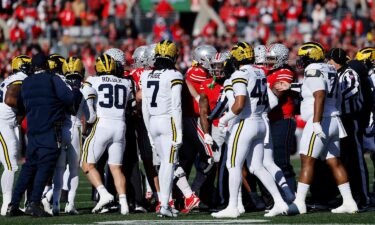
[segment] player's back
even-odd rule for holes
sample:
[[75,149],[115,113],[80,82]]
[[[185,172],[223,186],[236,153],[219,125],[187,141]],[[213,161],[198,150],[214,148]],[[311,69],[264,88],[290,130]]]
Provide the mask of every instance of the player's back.
[[15,74],[14,74],[5,79],[0,85],[0,120],[2,121],[6,121],[10,123],[14,123],[16,115],[16,109],[14,109],[5,104],[5,96],[9,86],[13,84],[22,84],[22,81],[28,76],[20,72]]
[[[267,88],[267,80],[263,70],[259,68],[254,67],[250,65],[243,66],[231,76],[231,80],[234,93],[234,95],[246,95],[247,97],[244,109],[241,112],[239,116],[243,119],[251,116],[258,115],[262,114],[265,110],[268,103]],[[246,93],[239,90],[236,84],[241,84],[241,83],[246,85]]]
[[179,84],[183,84],[183,77],[181,73],[176,70],[167,69],[165,70],[160,70],[146,71],[142,74],[141,78],[142,90],[142,95],[145,100],[146,98],[148,113],[149,111],[150,116],[170,116],[172,113],[172,95],[171,91],[173,86]]
[[104,118],[112,120],[125,120],[125,114],[127,103],[131,97],[131,84],[129,80],[124,78],[120,78],[112,75],[101,75],[103,76],[92,77],[87,80],[86,84],[90,85],[96,96],[94,104],[96,107],[97,118]]
[[341,96],[338,89],[338,77],[337,72],[334,66],[324,63],[313,63],[305,68],[305,77],[303,83],[302,90],[302,94],[303,100],[301,104],[301,115],[304,120],[307,120],[313,116],[314,104],[314,98],[313,94],[314,90],[324,90],[326,93],[326,97],[324,103],[324,107],[323,116],[330,116],[339,113],[341,102]]

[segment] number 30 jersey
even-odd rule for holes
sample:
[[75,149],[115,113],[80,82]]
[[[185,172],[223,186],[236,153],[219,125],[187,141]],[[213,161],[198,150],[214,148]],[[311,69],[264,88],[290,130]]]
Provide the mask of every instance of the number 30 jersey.
[[128,79],[121,78],[111,75],[103,75],[101,76],[91,77],[87,79],[82,90],[83,95],[85,99],[93,98],[96,111],[97,117],[109,119],[114,120],[121,120],[125,121],[125,113],[128,101],[133,98],[131,81]]
[[239,118],[243,119],[248,118],[252,115],[258,115],[262,114],[265,110],[268,104],[267,87],[267,82],[265,74],[263,70],[259,68],[254,67],[250,65],[245,65],[238,70],[232,74],[231,79],[234,95],[235,97],[241,95],[248,96],[244,108],[239,115]]
[[142,97],[146,100],[147,104],[147,108],[150,116],[154,116],[167,115],[172,116],[172,98],[174,97],[172,94],[172,87],[176,85],[183,85],[183,76],[179,71],[175,70],[149,70],[142,73],[141,77],[142,93]]
[[304,75],[304,79],[302,84],[302,88],[301,92],[303,100],[301,104],[301,116],[304,121],[308,121],[309,119],[313,117],[314,111],[314,98],[313,93],[321,90],[325,91],[326,95],[324,103],[324,107],[323,116],[328,117],[334,115],[338,115],[341,103],[341,95],[338,91],[338,77],[337,72],[334,66],[324,63],[313,63],[305,68]]

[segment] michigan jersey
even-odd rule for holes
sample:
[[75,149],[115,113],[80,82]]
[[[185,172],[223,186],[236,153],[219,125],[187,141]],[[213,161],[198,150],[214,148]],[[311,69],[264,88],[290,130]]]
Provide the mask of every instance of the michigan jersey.
[[141,75],[142,93],[143,98],[146,99],[147,104],[147,108],[150,116],[172,115],[172,87],[183,83],[183,77],[181,73],[175,70],[156,70],[154,71],[146,71]]
[[254,67],[250,65],[245,65],[231,75],[231,80],[234,96],[243,95],[248,96],[244,108],[239,115],[239,118],[244,119],[249,117],[254,114],[260,114],[264,112],[268,104],[267,85],[267,80],[263,70],[259,68]]
[[12,75],[5,79],[0,85],[0,120],[2,121],[6,121],[14,124],[16,117],[16,109],[12,108],[5,104],[5,98],[6,92],[9,86],[13,84],[22,84],[23,80],[27,77],[27,75],[21,72]]
[[341,103],[341,96],[338,89],[338,77],[337,72],[334,66],[328,64],[322,63],[314,63],[306,67],[304,73],[304,79],[302,85],[302,91],[301,89],[303,99],[301,105],[301,116],[303,120],[307,121],[313,117],[314,111],[314,98],[313,94],[314,92],[322,90],[326,92],[326,97],[324,103],[324,107],[323,116],[327,116],[326,117],[339,114],[339,110]]
[[98,118],[103,118],[115,120],[125,120],[125,113],[128,101],[133,98],[132,91],[131,81],[129,79],[121,78],[111,75],[101,75],[103,76],[91,77],[87,79],[83,88],[82,91],[84,99],[94,98],[94,105],[96,109],[96,113]]

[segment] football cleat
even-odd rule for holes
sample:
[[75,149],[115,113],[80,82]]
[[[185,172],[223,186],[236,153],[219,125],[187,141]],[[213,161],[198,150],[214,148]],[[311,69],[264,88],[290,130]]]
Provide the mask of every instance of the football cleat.
[[356,213],[358,212],[358,208],[356,202],[353,200],[354,201],[346,202],[337,208],[331,210],[332,213],[347,213],[351,214]]
[[103,207],[113,202],[114,200],[114,199],[113,195],[109,194],[105,194],[101,196],[100,195],[100,199],[99,201],[96,205],[92,210],[92,213],[99,213]]
[[225,208],[225,209],[215,213],[212,213],[211,216],[215,218],[238,218],[236,217],[240,216],[240,212],[239,212],[238,208],[234,208],[229,207]]
[[71,204],[67,203],[65,207],[65,208],[64,212],[69,215],[78,215],[79,213],[73,204]]
[[162,206],[160,209],[160,215],[158,216],[163,217],[177,217],[177,213],[174,213],[171,207],[170,206],[166,207]]
[[191,197],[185,198],[184,202],[185,204],[185,208],[181,210],[181,213],[187,214],[188,213],[193,209],[199,206],[200,200],[194,193],[190,196]]
[[53,215],[52,209],[51,205],[46,197],[44,197],[41,202],[43,206],[45,212],[49,213],[49,214]]
[[285,202],[282,202],[275,204],[273,208],[267,213],[263,216],[268,217],[273,217],[279,215],[287,214],[288,210],[288,206]]
[[128,215],[129,213],[129,208],[127,204],[120,204],[120,213],[123,215]]

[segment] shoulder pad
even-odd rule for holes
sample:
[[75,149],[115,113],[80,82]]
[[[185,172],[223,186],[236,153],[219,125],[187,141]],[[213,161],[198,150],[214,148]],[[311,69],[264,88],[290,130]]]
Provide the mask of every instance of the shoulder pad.
[[323,76],[323,74],[320,70],[316,69],[308,69],[310,70],[305,70],[305,74],[304,72],[305,77],[319,77]]

